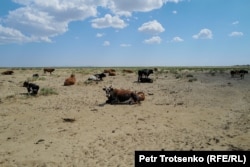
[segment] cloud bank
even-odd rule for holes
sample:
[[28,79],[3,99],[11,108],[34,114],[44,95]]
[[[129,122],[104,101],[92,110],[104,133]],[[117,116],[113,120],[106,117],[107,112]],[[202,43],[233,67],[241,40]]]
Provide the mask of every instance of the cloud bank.
[[[11,0],[15,3],[19,4],[21,6],[14,10],[10,11],[8,15],[0,19],[0,44],[13,43],[38,42],[51,42],[53,37],[60,35],[68,31],[69,23],[75,21],[82,21],[88,18],[94,18],[91,22],[91,26],[94,28],[115,28],[122,29],[129,25],[121,18],[126,16],[127,17],[132,16],[133,12],[148,12],[160,8],[167,3],[177,3],[182,0],[128,0],[124,1],[108,0],[72,0],[68,1],[64,0]],[[150,23],[150,25],[142,27],[142,31],[150,31],[154,33],[164,31],[164,29],[156,22]],[[106,9],[111,12],[103,16],[99,17],[99,12],[98,10],[100,7]]]

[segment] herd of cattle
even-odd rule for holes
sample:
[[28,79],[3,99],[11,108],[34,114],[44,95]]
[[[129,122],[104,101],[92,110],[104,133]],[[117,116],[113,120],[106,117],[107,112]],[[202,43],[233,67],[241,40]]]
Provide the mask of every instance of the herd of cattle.
[[[104,87],[103,89],[105,92],[108,99],[106,102],[108,104],[137,104],[144,100],[146,95],[142,92],[138,92],[122,89],[116,89],[111,86],[109,87]],[[153,80],[149,78],[149,75],[154,73],[154,69],[141,69],[143,70],[138,70],[138,82],[145,83],[145,82],[150,83],[154,82],[153,81]],[[106,73],[109,76],[116,76],[116,70],[112,69],[106,69],[102,72],[104,73],[96,74],[95,74],[89,77],[88,80],[99,81],[103,81],[103,78],[106,77]],[[36,95],[38,93],[40,86],[33,83],[28,83],[30,82],[26,81],[23,83],[23,87],[27,88],[28,94],[32,95]],[[232,78],[237,77],[241,77],[239,78],[244,79],[244,75],[248,73],[248,71],[246,70],[231,70],[230,73]],[[71,74],[69,78],[66,78],[64,82],[64,86],[68,86],[73,85],[76,83],[76,79],[74,74]],[[47,72],[51,74],[56,70],[53,68],[44,68],[43,70],[45,75]],[[7,71],[2,72],[2,75],[11,75],[15,72],[11,70],[7,70]],[[123,70],[124,73],[133,73],[133,71],[131,70]],[[33,77],[39,77],[39,74],[33,74]]]

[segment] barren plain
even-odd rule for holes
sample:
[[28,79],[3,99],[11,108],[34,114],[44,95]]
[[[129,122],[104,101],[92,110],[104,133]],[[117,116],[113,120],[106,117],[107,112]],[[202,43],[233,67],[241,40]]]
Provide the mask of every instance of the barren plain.
[[[43,73],[42,68],[18,69],[13,69],[14,75],[0,75],[0,166],[28,166],[32,167],[59,166],[87,166],[91,167],[96,166],[125,167],[134,166],[134,150],[250,150],[250,77],[248,73],[242,81],[239,77],[231,78],[230,69],[192,68],[159,68],[148,77],[153,79],[154,83],[137,83],[137,68],[115,68],[117,76],[106,76],[102,82],[94,82],[88,81],[88,77],[94,74],[103,72],[103,68],[82,68],[57,68],[51,75]],[[116,88],[129,89],[135,91],[143,91],[147,97],[140,104],[130,105],[116,105],[104,104],[107,99],[102,88],[111,85]],[[22,85],[25,80],[40,85],[38,96],[30,96]],[[76,77],[76,84],[71,86],[63,86],[63,81],[73,73]],[[130,69],[134,73],[123,73],[122,69]],[[40,74],[38,78],[31,77],[36,73]],[[7,69],[0,69],[1,73]]]

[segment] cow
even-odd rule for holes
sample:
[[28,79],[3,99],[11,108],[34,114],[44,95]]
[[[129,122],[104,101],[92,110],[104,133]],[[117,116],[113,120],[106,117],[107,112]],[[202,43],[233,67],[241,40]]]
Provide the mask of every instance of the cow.
[[43,70],[45,75],[46,72],[49,72],[50,74],[56,70],[53,68],[44,68]]
[[23,83],[23,87],[26,87],[28,92],[28,94],[35,95],[37,94],[39,90],[39,86],[33,83],[28,83],[30,82],[26,81]]
[[116,73],[115,72],[111,72],[111,71],[107,74],[110,76],[116,76]]
[[112,86],[108,87],[104,87],[103,89],[106,93],[106,97],[109,99],[105,102],[108,104],[140,104],[140,100],[141,101],[145,99],[144,93],[142,92],[137,93],[129,90],[119,89],[112,88]]
[[147,77],[151,74],[153,74],[153,70],[151,69],[145,69],[141,70],[138,70],[138,81],[139,83],[144,75],[144,78],[149,78]]
[[35,73],[37,74],[33,74],[32,77],[34,78],[38,78],[39,76],[39,74]]
[[116,70],[114,69],[104,69],[104,73],[116,72]]
[[244,79],[244,75],[248,73],[248,71],[246,70],[231,70],[230,73],[232,78],[236,76],[234,75],[239,75],[241,79]]
[[89,77],[88,80],[101,81],[103,81],[103,79],[101,78],[106,77],[106,74],[102,73],[100,74],[95,74]]
[[1,73],[3,75],[11,75],[15,72],[14,71],[8,70]]
[[133,71],[131,70],[123,69],[123,71],[121,72],[126,73],[133,73]]
[[76,79],[74,74],[71,74],[71,76],[69,78],[65,79],[64,86],[68,86],[73,85],[76,83]]

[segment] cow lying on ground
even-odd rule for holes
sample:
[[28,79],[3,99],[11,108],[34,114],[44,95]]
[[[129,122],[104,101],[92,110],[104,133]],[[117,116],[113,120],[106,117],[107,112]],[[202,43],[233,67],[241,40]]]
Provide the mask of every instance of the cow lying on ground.
[[39,77],[39,74],[33,74],[32,77],[37,78]]
[[236,76],[236,75],[240,76],[241,79],[244,79],[244,75],[248,73],[248,71],[246,70],[231,70],[230,73],[232,78]]
[[109,72],[109,74],[108,72],[109,76],[116,76],[116,73],[114,72]]
[[106,74],[102,73],[100,74],[96,74],[92,76],[89,77],[88,80],[99,81],[103,81],[103,79],[101,78],[106,77]]
[[51,73],[50,74],[56,70],[53,68],[44,68],[43,71],[44,69],[44,74],[47,72]]
[[5,71],[0,74],[4,75],[11,75],[15,72],[14,71],[8,70],[9,71]]
[[138,73],[138,82],[140,82],[144,75],[144,78],[149,78],[147,77],[151,74],[153,74],[153,70],[151,69],[142,69],[144,70],[139,70]]
[[123,69],[122,72],[125,73],[133,73],[133,71],[131,70]]
[[27,81],[26,80],[23,84],[23,87],[26,87],[28,92],[28,94],[35,95],[37,94],[39,90],[39,86],[35,84],[31,83],[30,83]]
[[109,87],[104,87],[103,89],[106,93],[106,97],[109,99],[105,102],[108,104],[135,104],[139,103],[145,99],[145,96],[143,92],[141,92],[137,93],[129,90],[119,89],[115,89],[111,86]]
[[104,73],[116,72],[116,70],[112,69],[104,69]]
[[73,74],[71,74],[71,76],[69,78],[65,79],[64,86],[67,86],[74,85],[76,81],[75,75]]

